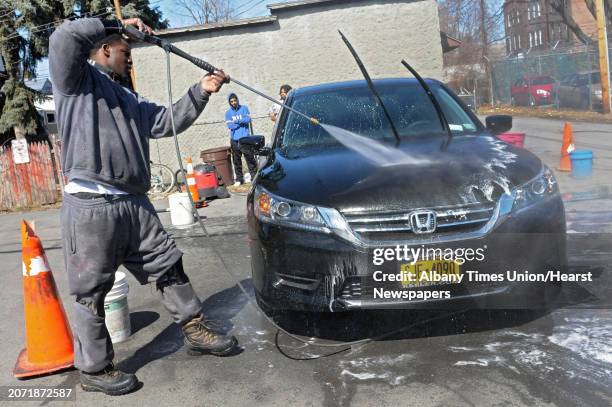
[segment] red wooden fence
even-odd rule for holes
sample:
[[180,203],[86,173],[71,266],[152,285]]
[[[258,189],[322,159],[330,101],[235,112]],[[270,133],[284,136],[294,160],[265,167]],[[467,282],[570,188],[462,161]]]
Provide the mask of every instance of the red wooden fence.
[[[0,210],[25,208],[58,202],[60,189],[57,180],[57,168],[53,162],[52,156],[48,143],[42,142],[28,143],[28,148],[30,163],[16,164],[13,159],[13,153],[9,146],[0,148]],[[60,150],[56,149],[56,153]]]

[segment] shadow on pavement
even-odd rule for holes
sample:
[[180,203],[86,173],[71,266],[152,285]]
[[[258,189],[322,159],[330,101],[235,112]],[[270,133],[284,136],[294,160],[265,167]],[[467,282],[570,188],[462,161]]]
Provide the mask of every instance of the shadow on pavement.
[[150,311],[138,311],[130,313],[131,335],[133,335],[142,329],[150,325],[159,319],[160,315],[156,312]]
[[[183,347],[183,334],[180,328],[175,324],[170,324],[148,343],[136,351],[133,355],[118,363],[119,369],[131,373],[135,373],[144,366],[151,362],[175,353]],[[234,286],[208,297],[203,303],[202,310],[207,320],[213,320],[211,326],[216,332],[226,333],[232,329],[233,325],[230,320],[245,306],[246,300],[237,286]],[[158,319],[160,315],[154,312],[139,312],[133,314],[147,314],[137,316],[144,319],[137,328],[141,329]],[[251,290],[250,279],[246,279],[241,282],[247,290]],[[240,353],[236,352],[229,356]]]
[[[231,320],[247,305],[248,300],[237,285],[235,285],[227,289],[214,294],[206,299],[203,303],[202,309],[206,319],[214,321],[215,329],[219,332],[226,333],[232,330],[234,326]],[[244,279],[240,282],[247,292],[253,292],[252,280],[249,278]]]

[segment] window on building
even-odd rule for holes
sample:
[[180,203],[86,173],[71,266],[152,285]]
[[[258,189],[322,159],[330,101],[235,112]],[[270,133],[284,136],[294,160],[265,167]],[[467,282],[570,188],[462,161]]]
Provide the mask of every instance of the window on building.
[[533,45],[533,39],[531,31],[529,34],[529,43],[530,49]]
[[541,30],[540,29],[538,34],[539,38],[539,45],[543,45],[543,31]]
[[519,34],[518,39],[518,47],[519,49],[522,48],[521,41],[521,37]]
[[537,16],[540,17],[541,15],[540,3],[538,1],[536,4],[536,8]]

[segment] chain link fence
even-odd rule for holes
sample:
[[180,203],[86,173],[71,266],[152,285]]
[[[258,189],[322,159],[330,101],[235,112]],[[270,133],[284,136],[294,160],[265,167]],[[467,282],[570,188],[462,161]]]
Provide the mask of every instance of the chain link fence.
[[537,107],[542,106],[553,108],[584,110],[601,110],[601,86],[599,74],[599,54],[597,48],[585,46],[574,50],[554,53],[534,55],[525,55],[492,62],[491,67],[494,99],[496,104],[509,105],[520,105]]

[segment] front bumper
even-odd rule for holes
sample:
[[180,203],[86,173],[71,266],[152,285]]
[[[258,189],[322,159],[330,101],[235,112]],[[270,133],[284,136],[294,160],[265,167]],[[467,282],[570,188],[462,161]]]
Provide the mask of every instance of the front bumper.
[[[479,308],[508,307],[522,303],[528,307],[530,293],[525,283],[497,282],[470,282],[406,288],[395,282],[377,282],[372,278],[375,270],[390,274],[398,273],[399,263],[392,260],[376,267],[373,263],[373,247],[358,247],[335,236],[289,229],[259,222],[249,210],[249,235],[254,287],[260,299],[272,308],[319,311],[339,311],[356,309],[405,308],[441,308],[457,306],[457,302],[469,301]],[[484,236],[465,235],[466,239],[443,243],[430,242],[425,247],[449,249],[484,249],[483,261],[467,261],[460,267],[463,273],[467,270],[476,270],[484,274],[496,274],[514,270],[541,273],[551,270],[566,270],[566,243],[564,207],[558,194],[517,212],[513,212]],[[376,298],[375,289],[402,291],[448,291],[451,298],[435,298],[426,300],[398,298]]]
[[548,105],[553,103],[553,97],[552,93],[551,93],[544,95],[538,94],[534,95],[534,100],[536,105]]

